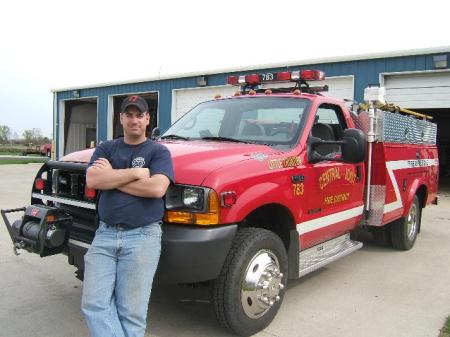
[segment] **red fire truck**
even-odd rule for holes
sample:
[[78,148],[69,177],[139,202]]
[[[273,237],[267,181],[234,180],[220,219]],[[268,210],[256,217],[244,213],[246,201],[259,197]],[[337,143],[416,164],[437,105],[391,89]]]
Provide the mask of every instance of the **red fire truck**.
[[[365,229],[372,233],[375,240],[401,250],[411,249],[421,228],[421,211],[427,205],[437,201],[438,165],[436,142],[436,126],[425,116],[383,103],[381,88],[369,88],[366,92],[366,104],[349,109],[346,102],[322,95],[323,87],[313,87],[310,82],[324,80],[324,73],[316,70],[301,70],[228,77],[228,84],[239,86],[233,97],[216,97],[195,107],[172,126],[157,140],[170,149],[174,162],[176,183],[170,187],[165,197],[166,210],[163,227],[162,255],[156,276],[156,282],[209,284],[211,288],[211,306],[220,324],[237,335],[250,335],[266,327],[275,316],[282,302],[288,280],[297,279],[333,261],[359,249],[363,245],[352,235],[356,230]],[[31,196],[31,206],[1,212],[16,250],[22,249],[45,256],[61,253],[68,255],[68,262],[76,267],[80,279],[83,273],[83,257],[90,245],[96,229],[96,191],[85,187],[85,171],[93,149],[67,155],[58,161],[47,161],[37,174]],[[9,224],[7,213],[24,210],[22,219]],[[288,87],[275,87],[272,82],[291,83]]]

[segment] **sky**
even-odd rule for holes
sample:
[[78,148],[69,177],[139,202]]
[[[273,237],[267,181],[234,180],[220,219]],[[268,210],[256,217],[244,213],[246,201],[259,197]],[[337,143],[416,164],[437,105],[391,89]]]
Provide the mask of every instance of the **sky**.
[[363,1],[344,0],[298,1],[237,0],[209,1],[113,1],[78,0],[74,1],[49,1],[4,0],[0,5],[0,125],[7,125],[20,137],[25,129],[39,128],[48,137],[52,136],[53,96],[52,89],[176,74],[255,65],[382,52],[450,46],[448,17],[450,2],[443,0],[429,0],[425,2],[411,2],[391,0]]

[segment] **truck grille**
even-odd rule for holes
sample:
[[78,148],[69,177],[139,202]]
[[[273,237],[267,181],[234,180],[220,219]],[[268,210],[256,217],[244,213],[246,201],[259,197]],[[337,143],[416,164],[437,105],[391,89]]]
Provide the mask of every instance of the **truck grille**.
[[79,200],[81,201],[84,200],[85,180],[85,173],[77,173],[69,172],[61,170],[54,170],[53,175],[53,195]]

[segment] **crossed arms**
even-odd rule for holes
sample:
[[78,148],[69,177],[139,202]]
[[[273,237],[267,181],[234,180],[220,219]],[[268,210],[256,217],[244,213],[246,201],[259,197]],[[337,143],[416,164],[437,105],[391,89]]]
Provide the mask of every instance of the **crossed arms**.
[[88,168],[86,176],[86,183],[89,188],[104,190],[117,189],[125,193],[136,196],[150,198],[159,198],[163,197],[170,183],[170,181],[168,177],[162,174],[155,174],[150,177],[150,170],[146,168],[113,169],[108,160],[104,158],[99,158],[94,162],[92,166]]

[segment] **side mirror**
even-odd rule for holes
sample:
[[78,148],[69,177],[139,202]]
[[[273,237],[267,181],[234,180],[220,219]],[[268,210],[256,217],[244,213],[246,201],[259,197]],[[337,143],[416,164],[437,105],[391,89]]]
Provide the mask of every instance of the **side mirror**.
[[156,139],[160,137],[161,133],[159,128],[157,127],[156,127],[152,130],[151,137],[152,139]]
[[366,155],[366,142],[365,135],[361,129],[347,129],[343,131],[343,138],[339,141],[324,141],[316,137],[310,137],[308,143],[308,161],[311,163],[316,163],[324,160],[351,163],[358,163],[364,160]]
[[[316,163],[325,160],[332,160],[332,159],[325,155],[323,155],[325,148],[329,146],[330,142],[326,142],[324,141],[320,138],[312,136],[310,136],[308,140],[308,162],[311,163]],[[333,142],[333,144],[335,143],[337,142]]]
[[362,130],[358,129],[347,129],[343,131],[342,143],[341,148],[343,161],[349,163],[358,163],[364,160],[366,156],[366,139],[365,135]]

